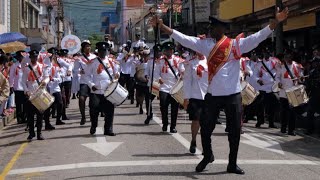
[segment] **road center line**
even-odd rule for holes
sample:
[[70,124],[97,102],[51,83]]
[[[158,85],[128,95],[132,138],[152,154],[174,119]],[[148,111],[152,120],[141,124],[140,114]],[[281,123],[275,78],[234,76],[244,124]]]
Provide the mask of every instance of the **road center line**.
[[19,148],[18,150],[7,165],[6,166],[0,176],[0,180],[4,180],[5,178],[12,168],[21,155],[28,144],[29,143],[23,143]]
[[[28,168],[19,169],[11,170],[8,175],[13,175],[33,173],[47,172],[52,171],[67,170],[87,168],[115,167],[140,166],[153,166],[176,165],[191,165],[198,164],[200,160],[198,159],[183,159],[179,160],[155,160],[133,161],[119,161],[97,162],[91,162],[71,164],[60,165]],[[238,164],[255,165],[303,165],[318,166],[320,165],[320,161],[296,160],[238,160]],[[219,164],[223,165],[228,164],[228,160],[219,159],[214,161],[214,164]]]

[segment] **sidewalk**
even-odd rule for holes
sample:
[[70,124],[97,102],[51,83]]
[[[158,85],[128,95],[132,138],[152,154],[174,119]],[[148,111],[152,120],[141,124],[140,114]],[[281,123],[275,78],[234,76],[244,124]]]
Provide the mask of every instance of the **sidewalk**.
[[13,108],[13,112],[6,116],[0,117],[0,131],[9,124],[14,121],[16,117],[15,108]]

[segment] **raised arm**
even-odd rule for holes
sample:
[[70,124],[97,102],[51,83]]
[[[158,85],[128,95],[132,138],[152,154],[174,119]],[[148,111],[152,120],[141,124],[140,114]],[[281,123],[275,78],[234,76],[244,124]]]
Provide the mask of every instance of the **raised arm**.
[[255,48],[271,34],[275,29],[279,23],[287,19],[289,11],[288,8],[286,8],[282,11],[280,12],[278,7],[278,9],[276,15],[276,19],[271,21],[269,25],[263,29],[258,32],[251,35],[245,38],[240,38],[239,41],[239,46],[240,52],[241,54],[246,53],[254,49]]

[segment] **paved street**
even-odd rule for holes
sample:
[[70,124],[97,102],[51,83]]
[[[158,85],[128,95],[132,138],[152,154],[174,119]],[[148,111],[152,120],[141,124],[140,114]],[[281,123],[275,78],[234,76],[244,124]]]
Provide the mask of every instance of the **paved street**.
[[[203,173],[195,173],[196,164],[202,159],[200,135],[197,140],[198,148],[197,155],[191,155],[188,150],[191,137],[190,128],[190,123],[187,119],[187,115],[181,110],[178,117],[177,134],[163,133],[161,130],[160,110],[157,101],[154,109],[157,116],[147,127],[143,123],[146,115],[139,115],[139,109],[127,102],[116,109],[114,124],[114,130],[118,135],[114,137],[103,137],[103,122],[101,116],[96,137],[89,134],[90,123],[88,122],[83,126],[79,126],[80,118],[80,113],[77,107],[77,100],[72,100],[68,113],[70,119],[64,126],[56,126],[56,130],[50,131],[42,131],[46,141],[39,141],[35,140],[30,143],[26,142],[27,134],[24,130],[25,125],[10,125],[0,133],[0,170],[1,174],[0,179],[16,180],[23,179],[44,179],[49,180],[64,179],[68,180],[75,179],[143,179],[147,180],[154,179],[220,179],[224,180],[243,179],[257,180],[262,179],[269,180],[318,180],[320,176],[320,141],[312,138],[299,136],[293,137],[280,134],[277,129],[254,129],[254,120],[244,126],[245,134],[242,135],[238,159],[238,165],[246,171],[245,175],[226,174],[226,170],[228,155],[228,146],[227,135],[224,131],[224,125],[218,125],[213,134],[213,148],[216,159],[213,164],[209,164]],[[223,114],[220,119],[224,122]]]

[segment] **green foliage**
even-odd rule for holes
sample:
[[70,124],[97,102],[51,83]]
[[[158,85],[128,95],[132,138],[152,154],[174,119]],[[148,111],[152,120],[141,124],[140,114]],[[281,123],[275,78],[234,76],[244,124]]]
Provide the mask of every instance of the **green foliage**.
[[99,42],[104,41],[104,36],[103,35],[93,34],[89,36],[88,39],[91,43],[92,45],[92,46],[93,51],[95,48],[95,44]]

